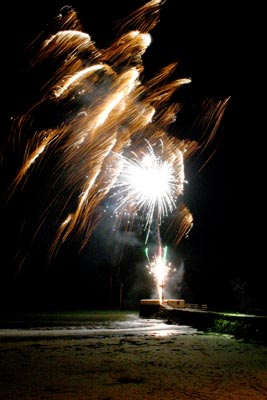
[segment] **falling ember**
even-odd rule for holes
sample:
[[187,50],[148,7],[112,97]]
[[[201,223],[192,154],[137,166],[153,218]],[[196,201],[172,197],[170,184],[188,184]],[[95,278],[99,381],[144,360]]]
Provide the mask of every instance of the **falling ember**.
[[[172,267],[171,263],[167,261],[167,247],[164,247],[164,249],[160,246],[159,246],[157,255],[153,257],[153,259],[146,267],[151,275],[152,275],[154,280],[156,284],[158,294],[160,302],[161,305],[164,299],[164,288],[168,278],[171,273],[176,271],[176,269]],[[146,250],[147,257],[148,257],[147,248]],[[162,250],[163,250],[163,254],[162,255]]]
[[178,206],[172,216],[171,220],[168,225],[165,231],[165,237],[169,239],[173,244],[176,248],[182,240],[182,238],[187,237],[193,226],[193,217],[186,205],[180,202]]
[[[210,133],[205,130],[202,143],[170,137],[166,130],[175,120],[175,115],[181,108],[181,104],[168,104],[172,94],[182,86],[191,82],[190,77],[167,81],[176,68],[176,62],[166,66],[147,82],[142,82],[143,63],[142,56],[151,42],[150,32],[159,21],[159,11],[163,1],[153,0],[148,2],[128,17],[121,25],[123,32],[108,48],[97,49],[90,36],[84,32],[74,9],[67,6],[56,20],[58,29],[35,41],[33,67],[45,64],[46,80],[37,91],[40,97],[25,114],[14,119],[10,142],[19,148],[20,166],[9,188],[9,198],[28,188],[31,193],[31,182],[40,184],[38,191],[45,194],[41,202],[40,219],[35,211],[34,221],[24,221],[21,230],[22,238],[26,229],[35,229],[31,237],[35,239],[42,230],[52,230],[50,247],[51,257],[55,255],[63,243],[77,234],[83,249],[104,213],[103,203],[114,200],[113,209],[116,215],[131,209],[132,215],[141,214],[147,242],[152,222],[159,226],[163,218],[176,211],[178,197],[183,194],[184,176],[184,160],[209,143],[209,134],[213,138],[228,100],[223,100],[216,104],[206,104],[205,114],[208,118]],[[151,266],[152,275],[160,276],[162,291],[170,267],[160,249]],[[187,209],[182,218],[183,225],[177,244],[192,223],[191,215]],[[39,177],[40,170],[48,190],[43,190]],[[34,240],[30,240],[29,248]],[[25,254],[30,250],[26,248]]]

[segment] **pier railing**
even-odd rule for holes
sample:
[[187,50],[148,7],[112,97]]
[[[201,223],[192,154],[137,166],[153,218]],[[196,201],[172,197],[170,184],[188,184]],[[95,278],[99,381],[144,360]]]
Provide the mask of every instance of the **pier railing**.
[[190,303],[186,303],[186,308],[199,309],[204,310],[208,310],[208,305],[206,304],[198,304]]

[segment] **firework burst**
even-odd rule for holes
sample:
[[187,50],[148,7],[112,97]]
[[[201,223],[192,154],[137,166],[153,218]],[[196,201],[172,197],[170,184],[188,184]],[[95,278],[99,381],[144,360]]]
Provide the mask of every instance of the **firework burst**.
[[162,217],[167,216],[176,208],[176,202],[178,197],[183,193],[184,173],[183,155],[179,148],[170,146],[164,151],[163,141],[161,144],[160,154],[156,154],[156,151],[148,141],[146,152],[142,151],[140,157],[135,153],[128,157],[123,157],[123,169],[114,186],[117,190],[116,194],[119,198],[115,212],[123,210],[130,205],[136,212],[141,211],[144,221],[144,229],[147,231],[146,240],[147,242],[151,225],[154,219],[160,225]]
[[[42,204],[39,220],[35,221],[34,238],[50,218],[54,220],[55,230],[51,245],[51,257],[55,255],[63,243],[74,234],[80,238],[81,248],[85,246],[97,224],[103,216],[103,201],[116,200],[115,213],[131,209],[132,216],[141,213],[147,241],[149,236],[150,227],[153,220],[160,224],[161,220],[176,209],[179,196],[183,194],[184,174],[184,161],[202,146],[195,141],[178,139],[169,136],[167,130],[181,108],[180,104],[168,104],[172,94],[183,85],[190,83],[189,77],[168,81],[176,66],[175,62],[167,66],[146,82],[142,82],[141,75],[144,69],[142,56],[151,42],[150,32],[158,22],[161,0],[152,0],[128,17],[122,25],[123,34],[106,49],[98,49],[90,36],[84,32],[75,10],[66,6],[56,20],[56,28],[46,36],[42,35],[35,41],[33,67],[45,66],[48,73],[40,91],[41,96],[24,115],[15,118],[11,135],[12,140],[21,150],[22,158],[20,167],[9,189],[9,198],[31,183],[31,176],[41,171],[49,174],[49,189]],[[219,101],[207,114],[210,123],[215,118],[218,122],[224,111],[227,100]],[[218,124],[212,123],[212,137]],[[208,138],[202,141],[207,146]]]

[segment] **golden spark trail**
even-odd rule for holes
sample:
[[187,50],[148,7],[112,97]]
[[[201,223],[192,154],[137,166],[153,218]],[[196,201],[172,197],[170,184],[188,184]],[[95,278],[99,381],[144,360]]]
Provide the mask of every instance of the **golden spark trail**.
[[63,95],[73,84],[79,82],[80,84],[81,79],[89,78],[93,73],[101,69],[106,68],[107,68],[107,66],[99,64],[100,65],[96,65],[88,67],[81,71],[79,71],[75,74],[67,79],[63,86],[58,88],[54,90],[54,93],[55,97],[59,97]]

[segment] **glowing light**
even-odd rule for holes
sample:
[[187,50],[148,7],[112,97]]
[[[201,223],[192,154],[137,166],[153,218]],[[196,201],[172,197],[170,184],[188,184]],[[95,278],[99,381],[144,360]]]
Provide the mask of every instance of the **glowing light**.
[[[157,291],[161,305],[164,299],[164,288],[168,278],[170,274],[171,273],[176,271],[176,269],[172,267],[171,263],[167,261],[167,248],[166,246],[163,250],[163,255],[162,252],[162,248],[160,247],[157,255],[153,257],[152,261],[146,266],[149,271],[149,272],[153,277],[156,283]],[[148,254],[146,249],[146,255]]]
[[[142,211],[145,219],[145,229],[148,229],[147,239],[151,223],[155,219],[159,224],[162,217],[166,216],[176,208],[176,199],[183,191],[184,174],[183,157],[182,152],[178,149],[170,155],[167,153],[168,158],[164,160],[164,153],[157,156],[150,142],[147,145],[147,152],[142,152],[140,156],[136,154],[132,154],[132,158],[123,157],[123,169],[114,187],[119,189],[118,192],[120,200],[116,211],[123,209],[130,204],[134,209]],[[161,152],[163,152],[163,146],[161,142]]]

